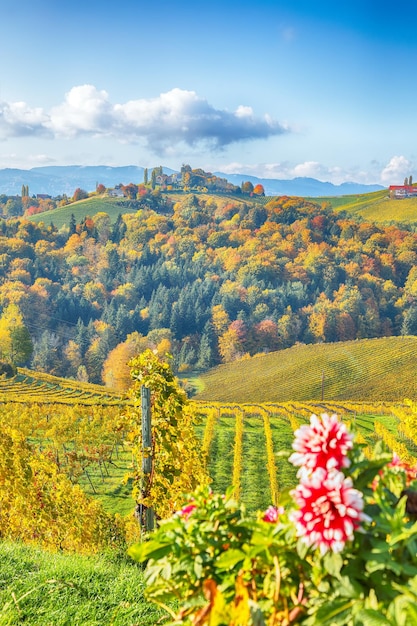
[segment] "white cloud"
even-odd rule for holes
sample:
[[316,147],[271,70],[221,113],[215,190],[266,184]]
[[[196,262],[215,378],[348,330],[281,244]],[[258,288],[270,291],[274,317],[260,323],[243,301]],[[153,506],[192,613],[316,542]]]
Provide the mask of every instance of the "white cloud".
[[55,136],[62,137],[73,137],[86,134],[96,136],[111,134],[114,123],[114,118],[113,107],[109,101],[107,92],[103,90],[99,91],[92,85],[83,85],[81,86],[73,87],[66,95],[64,103],[51,109],[47,126],[51,129]]
[[280,179],[292,179],[298,177],[308,177],[317,179],[326,182],[332,182],[338,184],[354,180],[362,182],[363,174],[358,178],[358,171],[344,170],[339,167],[330,167],[315,161],[306,161],[298,164],[294,164],[289,162],[252,164],[234,163],[226,165],[221,168],[225,173],[246,173],[263,178]]
[[56,164],[56,159],[45,154],[34,154],[26,153],[22,158],[22,155],[14,153],[0,153],[0,168],[11,168],[28,169],[34,167]]
[[221,148],[236,142],[267,137],[288,132],[288,127],[266,117],[256,117],[250,107],[239,106],[234,113],[224,110],[216,109],[193,91],[187,91],[176,88],[151,100],[138,100],[115,106],[115,115],[118,124],[123,133],[129,132],[138,138],[144,138],[150,147],[163,154],[173,144],[184,143],[190,146],[205,142],[212,148]]
[[48,117],[41,108],[31,108],[24,102],[13,102],[15,103],[0,102],[0,137],[8,138],[9,137],[19,137],[31,135],[44,135],[48,133],[45,125],[48,121]]
[[47,111],[40,108],[32,108],[24,103],[0,103],[0,138],[47,135],[59,138],[73,138],[85,136],[114,138],[125,143],[143,142],[156,153],[165,154],[175,145],[183,144],[193,147],[202,143],[212,149],[219,149],[236,142],[258,139],[289,132],[289,127],[274,120],[268,115],[256,116],[250,106],[239,105],[235,112],[214,108],[210,103],[195,92],[175,88],[152,99],[139,99],[120,104],[112,104],[106,91],[97,89],[94,85],[75,86],[67,93],[63,102]]
[[381,173],[381,180],[383,183],[388,185],[393,184],[403,184],[404,178],[412,174],[413,166],[412,162],[403,156],[393,156],[388,163],[384,168]]
[[412,163],[404,157],[393,157],[385,167],[375,161],[370,163],[366,169],[357,166],[353,167],[329,166],[316,161],[307,161],[296,164],[287,161],[276,163],[263,163],[251,164],[235,162],[213,168],[229,174],[236,173],[252,175],[262,178],[279,179],[289,180],[298,177],[310,177],[325,182],[330,182],[337,185],[347,182],[354,182],[366,184],[379,184],[385,186],[396,183],[403,183],[404,177],[412,173]]

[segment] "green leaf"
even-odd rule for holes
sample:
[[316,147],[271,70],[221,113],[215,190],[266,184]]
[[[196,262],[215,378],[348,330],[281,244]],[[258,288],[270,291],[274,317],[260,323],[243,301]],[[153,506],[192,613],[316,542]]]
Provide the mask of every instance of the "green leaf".
[[230,549],[225,552],[219,556],[216,563],[219,569],[225,569],[234,568],[237,564],[241,562],[245,559],[246,555],[243,551],[236,549]]
[[415,599],[413,600],[404,596],[397,596],[390,605],[388,610],[388,614],[392,619],[395,626],[408,626],[412,624],[417,624],[417,608],[415,605]]
[[382,613],[373,609],[362,609],[357,615],[356,619],[356,623],[360,624],[364,626],[394,626],[392,622],[385,617]]
[[366,487],[370,485],[379,472],[384,466],[386,462],[386,459],[380,460],[373,462],[375,463],[370,462],[370,465],[357,476],[354,481],[356,489],[363,491]]
[[324,567],[329,574],[335,577],[338,577],[341,569],[343,565],[343,559],[341,555],[330,552],[327,552],[323,559],[323,563]]
[[353,600],[348,601],[339,599],[339,600],[328,601],[319,608],[315,615],[316,624],[322,626],[338,624],[344,624],[347,622],[342,620],[344,614],[350,615],[353,604]]
[[160,559],[169,554],[172,550],[172,545],[168,544],[159,544],[159,543],[150,541],[145,543],[139,544],[135,544],[129,547],[127,552],[130,557],[134,560],[138,562],[143,562],[151,558],[155,560]]
[[197,578],[199,579],[202,577],[203,573],[203,567],[202,560],[201,556],[197,556],[194,561],[194,572]]
[[347,598],[359,598],[363,593],[363,588],[353,576],[345,575],[343,576],[339,576],[337,583],[337,589],[338,595]]

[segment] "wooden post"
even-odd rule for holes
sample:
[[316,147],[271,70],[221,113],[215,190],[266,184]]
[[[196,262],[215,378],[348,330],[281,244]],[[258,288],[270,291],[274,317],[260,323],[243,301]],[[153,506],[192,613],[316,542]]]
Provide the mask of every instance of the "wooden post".
[[324,389],[325,375],[324,370],[322,370],[321,385],[321,401],[325,400],[324,399]]
[[[145,490],[147,489],[152,469],[152,442],[151,419],[151,412],[150,389],[143,385],[141,387],[141,406],[142,428],[142,467],[145,477]],[[145,514],[145,530],[153,530],[154,526],[154,512],[152,508],[147,508]]]

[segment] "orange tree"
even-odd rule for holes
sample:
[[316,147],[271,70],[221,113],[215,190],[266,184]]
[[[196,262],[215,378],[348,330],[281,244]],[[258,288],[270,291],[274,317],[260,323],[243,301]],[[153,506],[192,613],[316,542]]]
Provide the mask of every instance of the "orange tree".
[[[135,403],[133,426],[130,437],[137,466],[134,482],[133,494],[138,505],[154,509],[157,518],[166,518],[175,511],[183,500],[183,494],[209,482],[204,454],[194,428],[198,420],[197,414],[188,401],[186,394],[173,374],[168,363],[160,359],[154,351],[148,349],[130,362],[132,378],[134,382],[132,390]],[[140,406],[140,389],[142,385],[151,389],[152,439],[151,450],[142,450],[142,440]],[[153,461],[151,474],[145,474],[142,467],[143,454],[151,454]]]

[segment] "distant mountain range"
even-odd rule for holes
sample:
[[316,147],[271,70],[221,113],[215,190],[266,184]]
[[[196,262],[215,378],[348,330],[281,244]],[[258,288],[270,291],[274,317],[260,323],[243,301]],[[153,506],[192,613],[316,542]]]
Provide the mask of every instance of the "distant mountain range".
[[347,182],[339,185],[335,185],[330,182],[323,182],[313,178],[303,177],[299,177],[287,180],[275,179],[265,179],[254,176],[243,174],[226,174],[218,172],[214,172],[215,175],[227,178],[228,181],[236,185],[240,185],[244,181],[250,181],[255,185],[259,183],[263,185],[266,195],[271,196],[280,196],[285,195],[307,197],[337,196],[366,193],[383,189],[384,187],[380,185],[369,185],[352,182]]
[[[36,167],[29,170],[6,168],[0,170],[0,194],[13,195],[21,195],[22,185],[28,185],[30,195],[41,193],[53,196],[65,195],[72,196],[76,188],[80,187],[87,191],[94,191],[98,183],[111,188],[118,184],[139,183],[143,182],[144,168],[132,165],[119,167],[103,166],[75,166],[54,166]],[[278,196],[285,195],[306,197],[333,196],[366,193],[383,189],[381,185],[367,185],[351,182],[335,185],[329,182],[323,182],[313,178],[301,177],[288,180],[265,179],[245,174],[227,174],[220,172],[213,172],[217,177],[226,178],[229,182],[240,186],[243,181],[250,181],[255,185],[259,183],[263,185],[267,196]],[[176,171],[169,168],[163,167],[164,172],[170,174]]]

